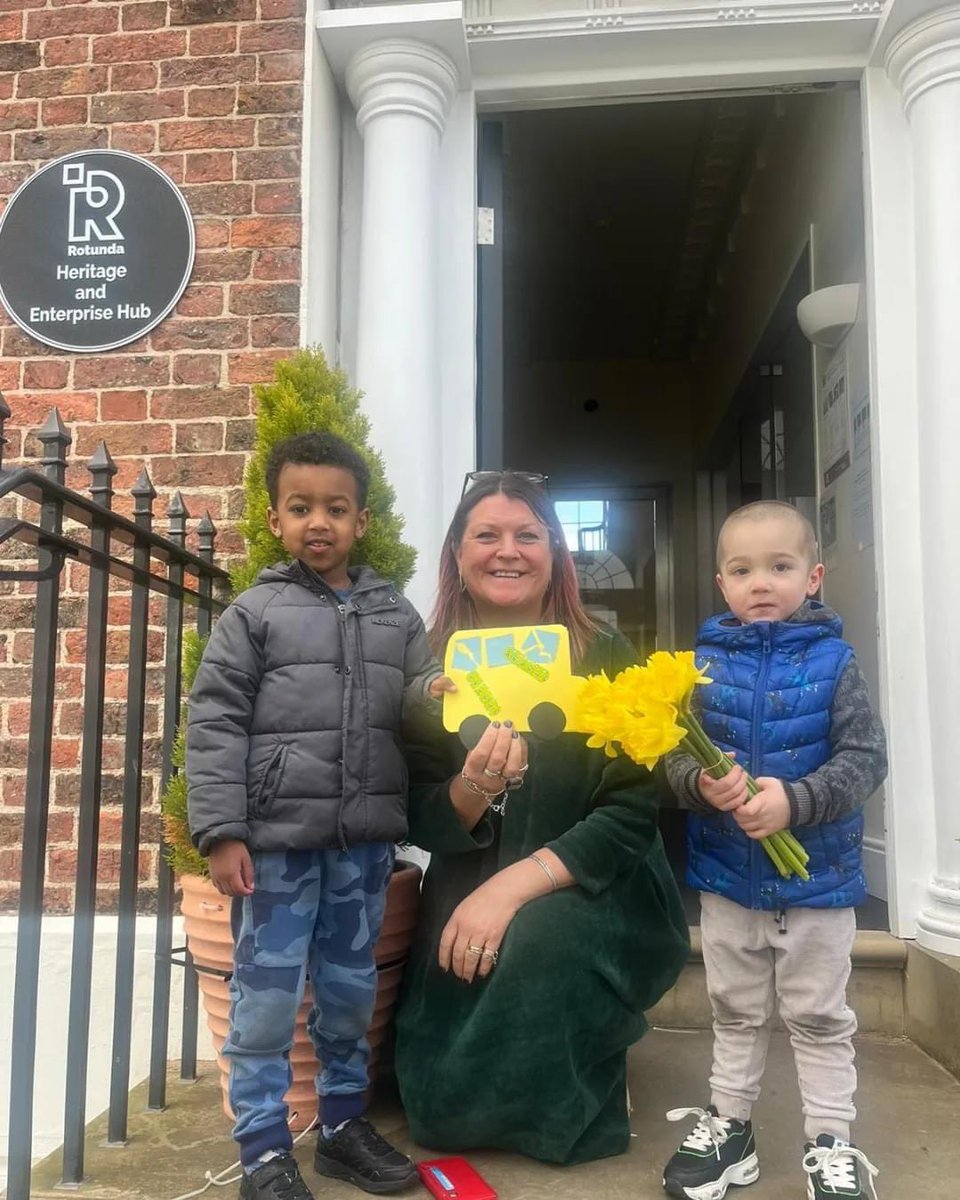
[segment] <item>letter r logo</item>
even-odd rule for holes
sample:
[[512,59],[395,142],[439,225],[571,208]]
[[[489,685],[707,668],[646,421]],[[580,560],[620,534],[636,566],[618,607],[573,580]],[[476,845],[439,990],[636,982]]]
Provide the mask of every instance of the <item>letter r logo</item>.
[[69,189],[68,241],[72,242],[107,241],[123,240],[123,235],[113,219],[122,209],[125,199],[124,187],[119,178],[106,170],[87,169],[83,163],[67,163],[63,169],[62,184]]

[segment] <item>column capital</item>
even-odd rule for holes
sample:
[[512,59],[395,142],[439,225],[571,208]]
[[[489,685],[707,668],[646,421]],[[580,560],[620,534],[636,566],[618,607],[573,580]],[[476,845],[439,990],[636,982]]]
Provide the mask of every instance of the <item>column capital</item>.
[[908,115],[913,104],[924,93],[944,83],[960,80],[960,5],[952,5],[934,11],[908,25],[896,35],[886,51],[884,63],[887,74],[900,92],[904,108]]
[[389,113],[404,113],[420,117],[431,123],[442,136],[450,105],[458,87],[459,77],[455,63],[445,52],[428,43],[402,39],[388,39],[369,44],[354,55],[346,68],[346,82],[348,93],[357,111],[357,124],[361,134],[372,118]]

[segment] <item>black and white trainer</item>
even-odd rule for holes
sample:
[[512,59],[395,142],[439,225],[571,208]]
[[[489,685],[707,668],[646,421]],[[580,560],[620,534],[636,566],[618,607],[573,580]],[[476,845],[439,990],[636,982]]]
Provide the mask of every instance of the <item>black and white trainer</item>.
[[417,1170],[412,1160],[390,1144],[365,1117],[355,1117],[336,1129],[330,1137],[325,1137],[322,1130],[318,1137],[315,1158],[315,1170],[322,1175],[347,1181],[372,1194],[386,1194],[405,1189],[418,1180]]
[[694,1107],[669,1110],[667,1120],[678,1121],[694,1115],[698,1118],[695,1126],[666,1165],[663,1175],[663,1185],[668,1195],[686,1200],[722,1200],[730,1186],[745,1186],[756,1182],[760,1173],[751,1122],[719,1117],[716,1107],[711,1105],[704,1109]]
[[868,1195],[864,1182],[875,1200],[877,1195],[873,1179],[879,1172],[861,1150],[845,1141],[828,1134],[820,1134],[814,1143],[806,1143],[802,1166],[808,1177],[807,1188],[808,1200],[836,1200],[840,1197],[850,1200],[861,1200]]
[[264,1164],[249,1172],[244,1173],[239,1192],[239,1200],[314,1200],[313,1194],[307,1186],[300,1173],[298,1165],[292,1154],[283,1153],[267,1160]]

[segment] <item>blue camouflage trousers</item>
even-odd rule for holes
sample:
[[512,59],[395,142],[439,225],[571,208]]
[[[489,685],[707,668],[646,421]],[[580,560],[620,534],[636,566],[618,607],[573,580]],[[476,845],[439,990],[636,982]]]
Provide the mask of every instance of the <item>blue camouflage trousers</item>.
[[235,949],[231,993],[230,1030],[222,1053],[229,1062],[229,1097],[236,1121],[233,1132],[245,1166],[269,1150],[291,1147],[284,1096],[292,1081],[288,1056],[308,971],[315,1003],[307,1025],[322,1067],[316,1078],[323,1123],[333,1125],[364,1112],[369,1046],[365,1035],[372,1017],[377,983],[374,948],[380,932],[394,855],[392,843],[365,843],[346,850],[294,850],[253,854],[254,890],[251,896],[234,898],[231,917]]

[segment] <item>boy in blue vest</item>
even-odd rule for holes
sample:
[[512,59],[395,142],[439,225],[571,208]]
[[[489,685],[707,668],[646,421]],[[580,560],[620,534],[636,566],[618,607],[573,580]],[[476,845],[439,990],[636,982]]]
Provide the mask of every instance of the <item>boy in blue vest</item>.
[[[862,865],[863,804],[886,777],[885,734],[837,614],[814,599],[823,577],[812,526],[794,507],[781,502],[761,501],[736,510],[724,523],[717,543],[718,585],[731,610],[704,623],[698,638],[698,660],[714,682],[698,690],[703,726],[713,742],[743,764],[716,781],[688,755],[671,755],[666,764],[671,786],[691,812],[688,821],[688,881],[701,891],[703,957],[713,1013],[714,1048],[708,1107],[671,1110],[668,1120],[697,1116],[697,1125],[665,1166],[663,1183],[668,1195],[695,1200],[722,1200],[729,1186],[751,1184],[760,1176],[750,1114],[759,1095],[772,1019],[777,1009],[791,1037],[802,1098],[806,1147],[802,1161],[810,1200],[862,1197],[876,1170],[850,1140],[856,1082],[853,1042],[857,1022],[845,996],[855,929],[854,907],[867,895]],[[780,878],[758,840],[789,827],[809,854],[809,880]],[[755,776],[761,791],[748,799],[745,769]]]

